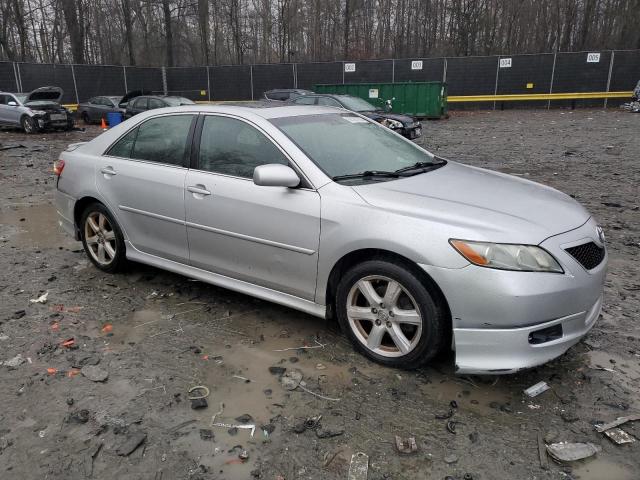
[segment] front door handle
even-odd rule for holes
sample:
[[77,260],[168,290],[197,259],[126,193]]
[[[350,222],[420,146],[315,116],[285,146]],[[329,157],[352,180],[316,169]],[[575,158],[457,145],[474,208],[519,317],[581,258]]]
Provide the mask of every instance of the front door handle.
[[[197,184],[197,185],[187,187],[187,190],[192,193],[197,197],[198,195],[205,196],[211,195],[210,191],[205,188],[207,187],[201,184]],[[201,198],[203,197],[198,197]]]
[[107,166],[100,169],[101,173],[105,175],[105,177],[108,177],[116,175],[116,171],[111,166]]

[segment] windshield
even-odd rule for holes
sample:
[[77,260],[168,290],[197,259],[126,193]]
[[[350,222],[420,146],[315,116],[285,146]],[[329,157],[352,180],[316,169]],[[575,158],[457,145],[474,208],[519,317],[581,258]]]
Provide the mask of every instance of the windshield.
[[122,97],[111,96],[106,98],[111,101],[114,106],[118,106],[119,102],[121,101]]
[[26,94],[16,94],[15,96],[18,100],[20,103],[24,104],[26,101],[28,97],[28,95]]
[[337,98],[343,105],[346,109],[357,112],[372,111],[378,110],[378,108],[370,103],[362,99],[357,97],[347,96],[341,96]]
[[182,97],[165,97],[164,99],[169,106],[191,105],[195,104],[194,102],[186,98]]
[[350,113],[332,113],[326,114],[286,117],[273,119],[270,121],[295,143],[330,177],[356,174],[368,171],[395,171],[421,163],[434,164],[438,162],[433,155],[382,126]]

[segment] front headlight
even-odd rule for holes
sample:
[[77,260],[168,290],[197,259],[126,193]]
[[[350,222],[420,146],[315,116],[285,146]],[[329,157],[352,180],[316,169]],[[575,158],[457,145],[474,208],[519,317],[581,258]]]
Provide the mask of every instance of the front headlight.
[[524,245],[504,244],[451,239],[450,244],[464,257],[470,262],[476,265],[489,268],[518,271],[564,273],[563,269],[551,254],[539,247],[530,245]]
[[388,123],[390,128],[394,129],[398,129],[403,128],[403,124],[400,122],[392,119],[388,119]]
[[36,110],[31,110],[31,112],[35,115],[46,115],[47,112],[46,111]]

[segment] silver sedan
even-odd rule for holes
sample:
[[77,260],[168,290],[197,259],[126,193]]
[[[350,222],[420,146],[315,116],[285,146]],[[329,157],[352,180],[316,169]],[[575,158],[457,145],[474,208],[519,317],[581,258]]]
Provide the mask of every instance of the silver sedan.
[[551,188],[511,176],[444,160],[363,116],[335,108],[294,106],[192,106],[146,111],[86,143],[71,145],[56,164],[57,182],[56,200],[60,225],[83,244],[89,258],[101,271],[116,272],[130,259],[291,307],[319,317],[335,317],[356,348],[373,360],[389,366],[412,368],[427,363],[441,350],[454,348],[458,373],[507,373],[538,365],[562,354],[591,329],[600,313],[607,258],[603,233],[589,213],[572,198]]

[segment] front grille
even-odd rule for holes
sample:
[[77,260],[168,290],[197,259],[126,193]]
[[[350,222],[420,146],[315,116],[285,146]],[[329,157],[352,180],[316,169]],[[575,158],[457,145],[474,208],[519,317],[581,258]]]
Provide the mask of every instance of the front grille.
[[593,242],[587,243],[566,249],[566,251],[578,261],[585,269],[590,270],[594,268],[600,264],[604,258],[605,254],[605,249],[600,247]]

